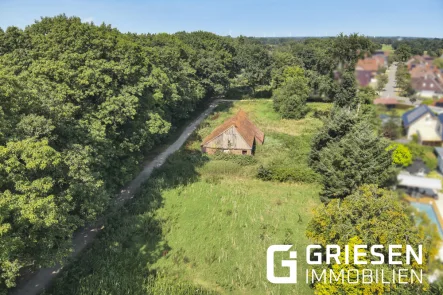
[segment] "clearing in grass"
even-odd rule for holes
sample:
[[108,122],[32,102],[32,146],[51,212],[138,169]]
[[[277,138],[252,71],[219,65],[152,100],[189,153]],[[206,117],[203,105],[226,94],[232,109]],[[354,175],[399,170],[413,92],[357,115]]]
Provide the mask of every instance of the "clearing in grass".
[[[110,213],[103,234],[83,255],[64,271],[48,294],[304,294],[313,294],[313,290],[304,283],[293,285],[273,285],[266,280],[266,249],[272,244],[293,244],[297,249],[302,250],[309,242],[305,235],[306,227],[312,215],[312,209],[319,204],[319,187],[315,175],[306,164],[311,136],[323,124],[318,115],[330,109],[329,104],[311,104],[311,113],[303,120],[282,120],[274,111],[270,100],[240,101],[222,105],[211,114],[183,148],[168,159],[164,166],[157,170],[132,202],[119,211]],[[265,144],[257,147],[256,156],[206,155],[200,152],[200,141],[216,126],[237,112],[240,108],[247,112],[250,118],[265,134]],[[259,169],[271,171],[274,179],[286,182],[260,180],[257,176]],[[305,269],[303,251],[300,252],[298,272],[300,277]],[[276,268],[277,274],[285,270]]]

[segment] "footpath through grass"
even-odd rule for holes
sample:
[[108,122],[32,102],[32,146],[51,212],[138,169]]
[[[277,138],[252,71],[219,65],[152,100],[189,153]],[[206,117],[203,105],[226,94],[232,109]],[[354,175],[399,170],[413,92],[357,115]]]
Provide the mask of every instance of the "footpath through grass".
[[[195,133],[184,148],[170,157],[162,168],[156,170],[132,202],[117,212],[110,212],[105,228],[97,241],[64,271],[48,294],[302,294],[314,294],[309,286],[303,283],[292,285],[272,285],[266,279],[266,249],[273,244],[294,244],[299,251],[298,274],[301,278],[305,268],[303,250],[309,242],[305,236],[306,227],[311,217],[312,209],[319,204],[319,186],[314,177],[300,181],[302,175],[313,175],[306,163],[310,140],[313,134],[322,124],[315,111],[325,111],[331,107],[327,104],[311,104],[312,110],[305,120],[283,120],[273,111],[271,100],[226,103],[220,106],[202,125]],[[234,156],[208,156],[201,153],[199,145],[202,137],[206,136],[213,128],[241,109],[249,113],[250,119],[265,132],[265,144],[257,148],[256,157]],[[286,182],[264,181],[257,178],[257,171],[263,166],[285,176]]]

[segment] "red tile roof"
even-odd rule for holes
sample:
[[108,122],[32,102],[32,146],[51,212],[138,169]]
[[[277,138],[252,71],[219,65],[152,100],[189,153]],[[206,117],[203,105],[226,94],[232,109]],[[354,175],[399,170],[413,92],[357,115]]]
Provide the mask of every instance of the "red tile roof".
[[374,104],[391,105],[393,105],[398,103],[397,99],[393,98],[378,98],[374,100]]
[[263,144],[264,138],[264,133],[249,120],[246,113],[241,109],[236,115],[230,118],[213,130],[214,131],[210,134],[203,140],[202,145],[206,144],[209,141],[213,139],[219,135],[232,126],[234,126],[239,133],[244,139],[248,145],[253,146],[254,138],[258,144]]
[[359,60],[357,64],[357,70],[361,70],[375,72],[378,70],[379,66],[378,62],[376,59],[372,58],[364,58],[366,59]]

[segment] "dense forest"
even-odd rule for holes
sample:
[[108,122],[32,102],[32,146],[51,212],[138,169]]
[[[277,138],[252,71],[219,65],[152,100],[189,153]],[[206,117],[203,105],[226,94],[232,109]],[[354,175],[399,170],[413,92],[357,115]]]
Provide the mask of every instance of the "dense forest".
[[[304,101],[311,99],[336,102],[342,106],[352,97],[353,107],[360,107],[360,103],[368,102],[368,90],[357,90],[352,72],[358,59],[377,48],[377,44],[358,34],[333,38],[311,38],[283,41],[276,46],[259,39],[222,37],[206,32],[166,34],[124,34],[109,25],[102,24],[82,23],[80,18],[61,16],[44,18],[22,30],[14,26],[0,32],[0,289],[13,286],[22,268],[47,266],[59,261],[70,252],[72,232],[103,214],[117,190],[130,180],[139,169],[144,156],[186,120],[199,105],[219,96],[236,97],[246,93],[253,96],[277,93]],[[291,101],[281,99],[278,107],[291,113]],[[439,45],[421,44],[428,50],[443,48],[441,39]],[[343,72],[342,79],[336,81],[334,73],[337,69]],[[306,84],[302,94],[291,85],[302,85]]]

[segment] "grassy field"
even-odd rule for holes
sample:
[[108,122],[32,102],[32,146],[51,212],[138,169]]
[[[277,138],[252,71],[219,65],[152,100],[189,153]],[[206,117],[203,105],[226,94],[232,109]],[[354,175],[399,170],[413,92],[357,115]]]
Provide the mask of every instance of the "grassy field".
[[382,45],[382,50],[385,51],[392,51],[394,50],[392,46],[393,45],[383,44]]
[[[297,180],[312,173],[306,163],[310,140],[313,134],[322,124],[317,111],[328,111],[331,105],[318,103],[310,104],[312,110],[304,120],[281,120],[278,114],[273,111],[271,100],[243,101],[221,105],[204,122],[184,147],[168,159],[164,166],[157,170],[132,202],[117,212],[110,212],[103,234],[82,256],[65,269],[48,294],[283,294],[314,294],[309,286],[303,283],[292,285],[273,285],[266,281],[266,249],[272,244],[294,244],[299,251],[298,276],[302,277],[304,266],[303,247],[309,242],[305,236],[306,226],[311,217],[312,209],[319,204],[319,186],[315,179]],[[257,147],[256,157],[232,156],[209,156],[201,154],[199,143],[214,127],[242,108],[265,133],[265,144]],[[257,171],[262,166],[272,169],[277,175],[284,174],[286,182],[257,180]]]

